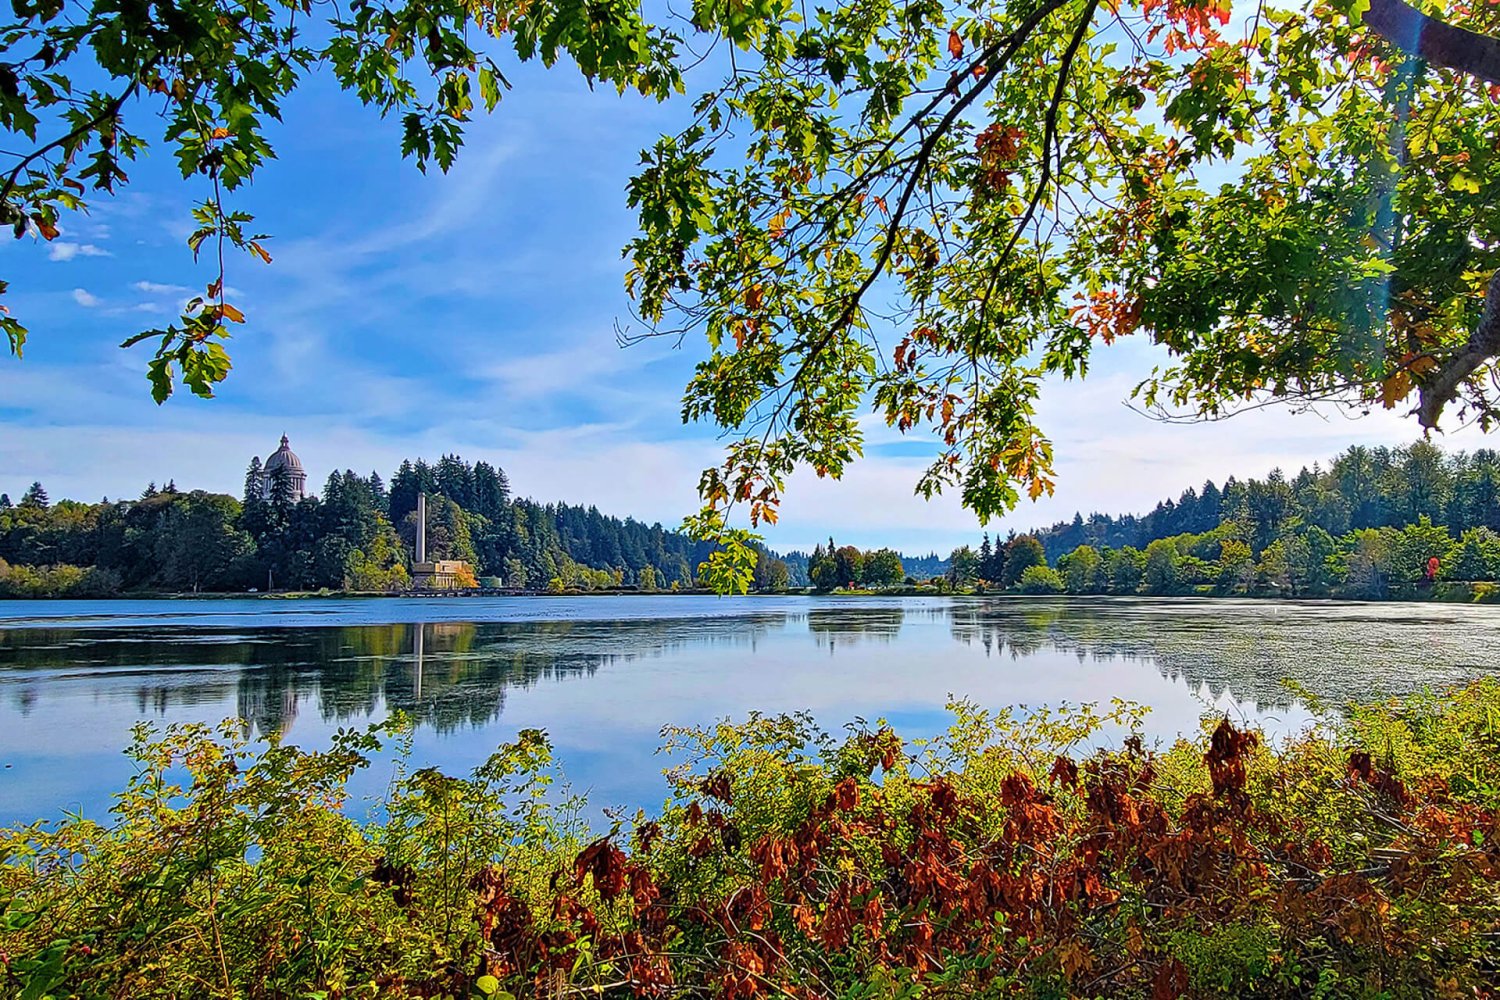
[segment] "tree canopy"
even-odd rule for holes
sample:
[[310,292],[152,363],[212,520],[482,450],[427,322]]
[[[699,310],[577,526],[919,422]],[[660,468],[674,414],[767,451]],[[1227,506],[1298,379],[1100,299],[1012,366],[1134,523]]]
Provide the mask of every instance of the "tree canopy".
[[[903,432],[932,429],[938,452],[917,490],[957,489],[982,519],[1052,490],[1052,446],[1034,410],[1044,380],[1083,376],[1096,348],[1133,335],[1162,347],[1164,360],[1136,388],[1140,405],[1165,417],[1212,418],[1271,401],[1408,409],[1427,428],[1449,418],[1491,424],[1500,408],[1492,364],[1500,349],[1495,143],[1500,136],[1500,12],[1490,5],[1448,4],[1441,21],[1399,0],[1318,0],[1232,11],[1228,0],[879,0],[808,7],[785,0],[699,0],[688,18],[653,19],[629,0],[596,3],[241,3],[17,0],[0,73],[0,122],[12,150],[0,202],[17,235],[56,236],[58,214],[127,182],[123,167],[148,141],[129,116],[158,113],[185,173],[211,182],[189,245],[218,261],[215,277],[176,324],[132,339],[156,339],[152,391],[163,400],[177,378],[202,395],[229,372],[225,326],[245,318],[224,296],[224,252],[237,248],[270,261],[248,218],[223,200],[273,154],[262,127],[309,72],[326,71],[381,113],[403,117],[403,154],[448,168],[476,103],[493,109],[506,82],[498,58],[572,60],[588,78],[666,98],[680,89],[700,42],[727,46],[726,75],[695,102],[693,123],[647,150],[627,194],[640,219],[626,283],[648,335],[705,334],[710,350],[686,390],[683,418],[711,420],[737,436],[722,467],[704,473],[699,532],[724,532],[730,507],[743,503],[751,526],[774,519],[786,475],[800,465],[837,477],[862,450],[859,416],[870,407]],[[1,319],[16,352],[27,334],[16,317]],[[749,579],[752,551],[737,565],[724,576]]]

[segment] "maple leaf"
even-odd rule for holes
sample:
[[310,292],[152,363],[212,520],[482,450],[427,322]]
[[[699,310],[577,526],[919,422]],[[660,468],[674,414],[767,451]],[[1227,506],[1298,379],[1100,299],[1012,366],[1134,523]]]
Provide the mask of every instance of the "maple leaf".
[[1400,370],[1390,376],[1382,382],[1381,395],[1381,401],[1384,408],[1393,409],[1398,402],[1406,398],[1414,387],[1410,374],[1404,370]]

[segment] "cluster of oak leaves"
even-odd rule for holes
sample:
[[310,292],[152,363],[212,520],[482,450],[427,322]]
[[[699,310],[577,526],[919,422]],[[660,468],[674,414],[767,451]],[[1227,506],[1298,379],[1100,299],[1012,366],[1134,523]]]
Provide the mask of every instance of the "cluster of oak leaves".
[[[1410,789],[1361,750],[1347,753],[1346,772],[1326,792],[1355,799],[1390,835],[1381,847],[1353,857],[1323,842],[1309,818],[1275,807],[1275,785],[1299,779],[1284,771],[1251,795],[1246,770],[1259,738],[1223,722],[1202,755],[1212,784],[1169,808],[1157,791],[1156,757],[1135,741],[1081,761],[1061,756],[1040,784],[1018,770],[1003,776],[994,799],[977,796],[940,777],[916,785],[900,803],[863,777],[846,776],[800,817],[747,843],[734,812],[734,782],[723,772],[704,778],[674,837],[652,822],[638,829],[629,854],[607,837],[592,843],[552,879],[550,902],[539,904],[494,867],[476,878],[483,941],[481,983],[485,991],[547,996],[574,981],[583,959],[606,972],[596,988],[644,997],[690,994],[725,998],[944,995],[997,995],[1172,998],[1188,996],[1493,996],[1500,973],[1495,937],[1500,927],[1500,813],[1459,799],[1440,779]],[[870,770],[892,766],[900,744],[885,730],[864,736]]]

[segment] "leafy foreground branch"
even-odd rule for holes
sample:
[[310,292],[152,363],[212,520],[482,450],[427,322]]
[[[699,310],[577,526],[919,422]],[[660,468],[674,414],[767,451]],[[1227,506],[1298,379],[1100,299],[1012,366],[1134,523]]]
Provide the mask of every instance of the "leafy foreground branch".
[[997,995],[1039,997],[1490,997],[1500,973],[1500,753],[1500,683],[1488,683],[1358,710],[1276,748],[1226,722],[1166,751],[1147,750],[1138,736],[1099,750],[1103,733],[1135,730],[1142,715],[1132,707],[990,714],[960,703],[954,728],[937,740],[905,744],[886,728],[853,727],[837,741],[800,715],[665,732],[668,747],[688,755],[663,814],[597,836],[580,820],[579,803],[546,793],[555,772],[545,737],[528,731],[464,779],[422,769],[395,782],[380,820],[358,821],[343,810],[345,782],[395,728],[340,733],[326,753],[277,746],[255,755],[231,726],[138,733],[138,775],[118,798],[111,830],[80,819],[10,831],[0,839],[0,954],[6,994],[24,997],[409,997],[530,996],[895,997]]

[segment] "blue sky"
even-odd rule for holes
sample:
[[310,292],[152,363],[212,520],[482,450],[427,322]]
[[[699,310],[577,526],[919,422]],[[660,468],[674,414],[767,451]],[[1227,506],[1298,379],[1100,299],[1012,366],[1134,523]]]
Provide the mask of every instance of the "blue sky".
[[[294,96],[272,137],[279,156],[233,204],[256,214],[275,263],[234,262],[227,283],[251,321],[231,344],[236,370],[214,401],[180,393],[161,408],[151,402],[144,374],[148,348],[118,349],[125,336],[168,320],[212,275],[194,264],[184,242],[200,182],[183,182],[165,149],[134,167],[127,195],[95,202],[89,216],[66,219],[58,242],[6,242],[0,252],[11,309],[33,332],[23,361],[0,357],[0,489],[15,497],[36,478],[56,497],[137,496],[149,480],[238,493],[249,458],[269,453],[285,430],[316,484],[334,467],[388,473],[402,458],[453,453],[503,464],[519,494],[598,505],[607,512],[674,524],[695,507],[697,473],[719,455],[714,428],[681,426],[678,401],[702,342],[616,347],[613,324],[629,314],[619,250],[634,231],[623,190],[641,151],[684,110],[588,89],[573,73],[524,67],[494,116],[476,121],[454,171],[424,175],[399,157],[399,129],[317,79]],[[1021,530],[1085,511],[1140,511],[1190,485],[1326,459],[1354,442],[1400,444],[1415,437],[1415,424],[1383,412],[1362,420],[1262,410],[1213,425],[1167,426],[1127,409],[1128,390],[1157,360],[1149,346],[1127,340],[1100,352],[1088,381],[1052,386],[1040,409],[1058,453],[1057,497],[1023,506],[990,531]],[[821,538],[923,551],[975,540],[981,528],[953,497],[923,503],[911,491],[929,450],[871,421],[867,456],[841,484],[798,475],[787,493],[782,523],[767,536],[774,549],[808,547]],[[1479,435],[1466,432],[1449,443],[1473,448]]]

